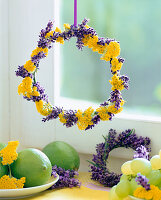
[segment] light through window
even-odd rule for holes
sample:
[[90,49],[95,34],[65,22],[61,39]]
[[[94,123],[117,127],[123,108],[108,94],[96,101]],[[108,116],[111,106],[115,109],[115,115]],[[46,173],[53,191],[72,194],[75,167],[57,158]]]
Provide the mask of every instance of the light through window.
[[[127,74],[130,78],[130,87],[129,91],[124,91],[123,96],[126,101],[125,110],[132,113],[161,115],[161,80],[160,76],[161,72],[160,60],[161,44],[160,36],[161,34],[161,14],[160,9],[161,5],[161,1],[157,0],[155,2],[148,0],[135,1],[121,0],[116,1],[104,0],[99,1],[87,0],[80,0],[78,3],[78,23],[82,21],[84,16],[90,19],[89,25],[95,29],[100,37],[105,37],[116,38],[117,41],[120,41],[121,51],[121,57],[126,59],[121,72],[123,74]],[[91,51],[89,48],[84,47],[83,51],[79,51],[75,45],[75,40],[71,38],[70,43],[66,41],[64,45],[60,47],[61,51],[60,55],[61,63],[61,71],[60,75],[61,79],[60,86],[60,96],[75,99],[91,101],[96,103],[100,103],[106,100],[109,96],[111,85],[107,82],[111,78],[110,71],[110,67],[109,63],[99,60],[100,55]],[[60,24],[67,23],[73,24],[73,0],[61,0],[60,9]]]

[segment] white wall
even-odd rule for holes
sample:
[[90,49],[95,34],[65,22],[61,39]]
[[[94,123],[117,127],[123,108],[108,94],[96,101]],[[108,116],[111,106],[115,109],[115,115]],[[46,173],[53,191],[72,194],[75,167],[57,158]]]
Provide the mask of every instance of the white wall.
[[8,70],[9,72],[8,61],[8,1],[2,0],[0,0],[0,141],[7,142],[9,138],[9,128],[10,130],[9,121],[10,114],[9,97],[9,77]]
[[[10,127],[11,125],[10,134],[10,139],[15,140],[19,140],[21,144],[21,147],[32,146],[39,147],[43,146],[49,142],[54,139],[54,122],[45,123],[41,122],[41,116],[37,113],[36,108],[34,103],[28,102],[18,95],[17,90],[18,86],[22,80],[20,77],[16,77],[15,71],[19,65],[23,65],[26,61],[30,59],[31,51],[36,47],[39,33],[42,28],[45,28],[49,20],[54,20],[53,5],[53,0],[9,0],[9,56],[10,78],[10,98],[11,108],[10,112],[11,116]],[[46,90],[52,102],[53,96],[53,52],[51,49],[48,57],[40,63],[41,72],[37,78],[46,89]]]

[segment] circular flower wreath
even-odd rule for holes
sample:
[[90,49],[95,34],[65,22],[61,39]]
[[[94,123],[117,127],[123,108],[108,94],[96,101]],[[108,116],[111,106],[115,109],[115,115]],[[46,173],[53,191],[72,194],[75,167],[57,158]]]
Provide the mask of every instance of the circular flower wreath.
[[[77,124],[78,128],[82,130],[86,130],[94,127],[101,120],[105,121],[107,120],[111,120],[114,115],[122,111],[122,107],[124,103],[121,92],[124,88],[128,89],[128,84],[129,78],[124,75],[120,75],[120,72],[124,59],[118,56],[120,55],[120,47],[119,43],[113,39],[107,38],[101,38],[97,35],[95,30],[87,25],[88,20],[84,19],[80,25],[76,26],[67,24],[63,24],[65,29],[62,33],[58,27],[52,32],[53,23],[51,22],[48,23],[46,28],[41,30],[39,37],[38,46],[35,50],[33,50],[31,55],[31,59],[27,61],[24,65],[18,67],[18,69],[15,74],[24,78],[21,83],[18,87],[18,93],[23,95],[26,100],[35,102],[37,110],[41,115],[45,116],[42,121],[47,121],[58,118],[66,127],[70,127]],[[102,55],[100,59],[106,61],[110,61],[110,66],[112,75],[112,80],[109,80],[112,86],[112,91],[108,100],[103,103],[95,110],[91,107],[90,107],[84,111],[78,110],[67,110],[60,108],[51,105],[45,92],[44,88],[41,87],[39,82],[36,81],[35,75],[39,67],[39,63],[42,58],[46,57],[48,53],[48,49],[52,48],[51,44],[57,42],[63,44],[65,40],[68,40],[73,37],[77,38],[76,46],[82,50],[83,46],[87,46],[95,52],[97,52]]]
[[95,180],[108,187],[112,187],[117,184],[120,180],[121,174],[117,174],[114,172],[110,172],[110,171],[107,167],[107,163],[109,155],[110,152],[114,149],[121,147],[130,148],[134,150],[135,150],[134,158],[142,158],[149,159],[149,152],[151,151],[150,146],[150,139],[147,137],[137,136],[134,129],[129,129],[124,131],[118,135],[116,131],[112,129],[110,129],[108,134],[105,138],[104,136],[105,142],[103,143],[97,144],[96,149],[96,156],[94,153],[92,161],[88,161],[90,164],[91,179]]

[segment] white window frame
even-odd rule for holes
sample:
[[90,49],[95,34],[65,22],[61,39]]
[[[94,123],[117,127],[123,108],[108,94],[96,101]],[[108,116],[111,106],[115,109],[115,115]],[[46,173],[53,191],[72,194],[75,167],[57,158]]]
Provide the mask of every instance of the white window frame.
[[[152,154],[157,154],[160,148],[161,136],[160,137],[161,131],[161,117],[142,115],[125,114],[123,110],[123,112],[114,117],[111,122],[101,122],[95,127],[91,130],[83,131],[78,130],[77,125],[71,128],[67,128],[60,123],[59,120],[56,120],[55,129],[55,140],[62,140],[67,142],[76,147],[79,152],[89,154],[93,154],[95,151],[95,145],[98,143],[103,141],[102,135],[108,134],[108,130],[111,128],[115,129],[119,132],[130,128],[130,129],[134,128],[137,134],[146,137],[150,137],[152,144]],[[91,102],[62,97],[60,95],[60,81],[61,67],[60,46],[55,44],[54,49],[54,104],[57,106],[63,106],[67,109],[77,109],[79,108],[84,109],[92,105],[95,109],[98,105]],[[55,6],[56,10],[54,10],[55,15],[54,17],[56,22],[59,27],[60,23],[60,1],[55,0]],[[124,158],[128,158],[128,153],[123,150],[113,154],[113,156]]]

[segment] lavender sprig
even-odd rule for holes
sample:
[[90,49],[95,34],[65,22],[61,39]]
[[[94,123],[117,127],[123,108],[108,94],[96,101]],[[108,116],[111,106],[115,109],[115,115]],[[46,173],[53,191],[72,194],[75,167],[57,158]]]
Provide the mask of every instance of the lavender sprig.
[[21,76],[23,78],[28,77],[32,78],[34,76],[32,74],[27,71],[24,67],[25,66],[18,66],[18,70],[16,71],[14,72],[16,72],[16,76]]
[[140,185],[146,189],[147,191],[151,189],[150,186],[149,182],[148,184],[149,181],[150,180],[145,177],[147,176],[144,176],[140,173],[138,173],[136,179],[135,177],[135,181],[136,181],[138,185]]
[[67,170],[60,168],[62,167],[57,167],[56,165],[52,167],[52,174],[55,178],[56,177],[58,173],[59,177],[59,179],[50,189],[60,188],[69,187],[69,188],[76,187],[80,187],[81,184],[78,179],[75,179],[75,176],[78,176],[78,172],[73,170]]

